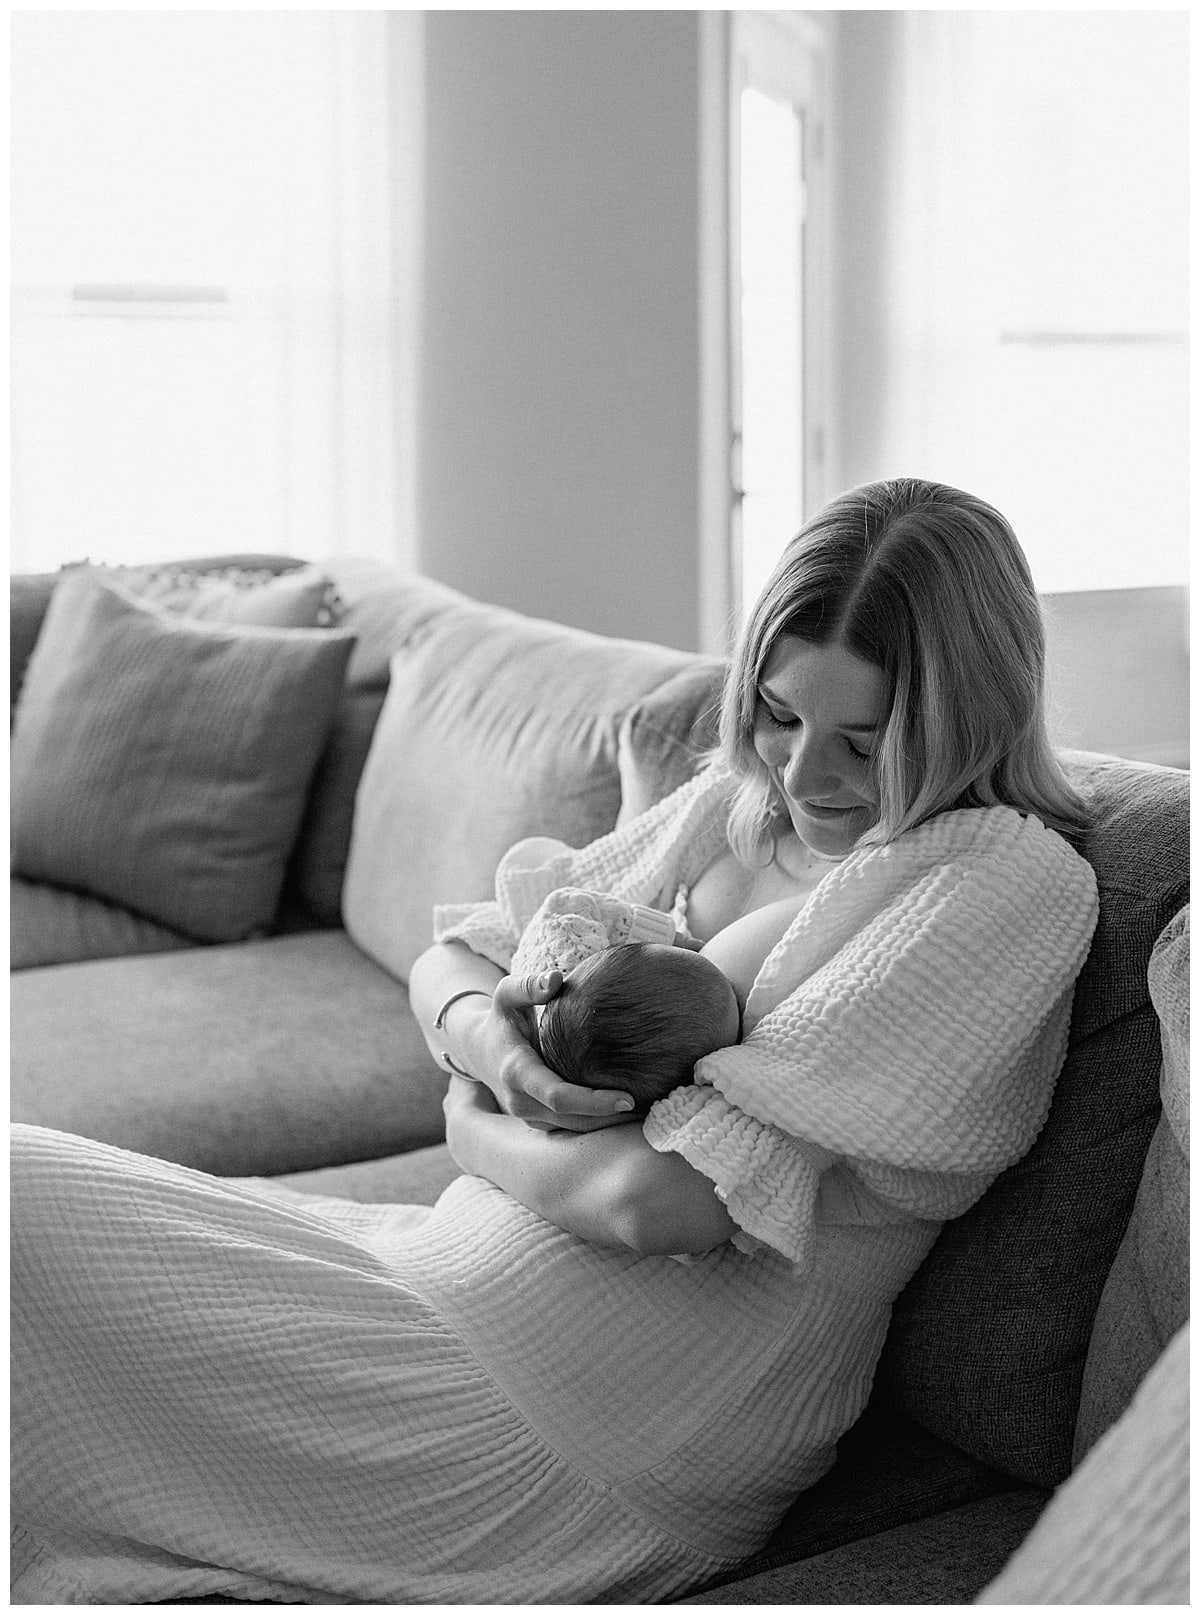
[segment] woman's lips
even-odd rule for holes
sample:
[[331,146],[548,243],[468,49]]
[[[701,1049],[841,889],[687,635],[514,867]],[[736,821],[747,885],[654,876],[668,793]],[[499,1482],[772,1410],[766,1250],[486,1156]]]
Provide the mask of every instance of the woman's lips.
[[856,810],[862,804],[852,804],[844,806],[836,806],[820,805],[809,802],[800,802],[800,808],[806,813],[817,818],[840,818]]

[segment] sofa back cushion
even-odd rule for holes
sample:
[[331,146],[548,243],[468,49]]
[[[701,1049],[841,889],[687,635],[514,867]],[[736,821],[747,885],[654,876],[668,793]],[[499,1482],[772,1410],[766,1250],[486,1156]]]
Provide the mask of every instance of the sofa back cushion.
[[1183,908],[1155,944],[1148,971],[1149,992],[1159,1020],[1162,1054],[1161,1081],[1162,1113],[1150,1145],[1130,1222],[1103,1290],[1086,1361],[1073,1456],[1075,1465],[1122,1415],[1144,1377],[1189,1316],[1189,1018],[1190,907]]
[[984,1462],[1033,1485],[1057,1485],[1070,1473],[1074,1427],[1088,1342],[1101,1292],[1127,1224],[1159,1108],[1160,1047],[1157,1016],[1148,996],[1147,969],[1155,940],[1186,899],[1188,856],[1188,775],[1076,752],[1066,757],[1072,777],[1093,799],[1096,817],[1082,849],[1097,872],[1101,912],[1091,951],[1077,984],[1068,1052],[1047,1123],[1029,1155],[1002,1175],[976,1206],[948,1226],[897,1303],[876,1382],[880,1398]]
[[[691,655],[658,646],[597,636],[482,604],[415,577],[394,586],[385,641],[390,650],[388,689],[358,790],[343,900],[344,923],[357,946],[402,980],[431,939],[433,905],[491,898],[497,862],[514,841],[536,834],[554,835],[578,847],[613,828],[619,811],[618,733],[623,716],[635,702],[692,663]],[[343,622],[361,635],[370,629],[354,616],[352,604]]]

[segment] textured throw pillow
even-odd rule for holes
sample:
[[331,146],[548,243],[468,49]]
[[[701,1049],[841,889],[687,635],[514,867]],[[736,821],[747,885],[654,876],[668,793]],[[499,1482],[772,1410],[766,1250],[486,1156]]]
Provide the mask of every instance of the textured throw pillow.
[[1093,799],[1097,816],[1082,849],[1097,872],[1101,917],[1075,993],[1068,1051],[1046,1125],[1029,1154],[1003,1174],[975,1207],[945,1227],[932,1251],[897,1302],[876,1381],[882,1399],[936,1434],[999,1470],[1036,1485],[1055,1486],[1068,1475],[1084,1365],[1100,1295],[1127,1225],[1159,1110],[1160,1030],[1147,985],[1147,968],[1157,936],[1187,899],[1189,836],[1188,775],[1177,771],[1074,753],[1068,760],[1072,777]]
[[237,627],[170,617],[86,568],[65,577],[56,590],[27,671],[14,726],[11,769],[13,873],[89,892],[199,941],[241,940],[271,923],[315,766],[332,724],[353,640],[328,630]]
[[328,574],[315,566],[302,566],[280,571],[269,567],[238,564],[167,563],[149,566],[101,569],[103,574],[140,598],[174,614],[223,623],[296,628],[332,626],[337,616],[337,592]]

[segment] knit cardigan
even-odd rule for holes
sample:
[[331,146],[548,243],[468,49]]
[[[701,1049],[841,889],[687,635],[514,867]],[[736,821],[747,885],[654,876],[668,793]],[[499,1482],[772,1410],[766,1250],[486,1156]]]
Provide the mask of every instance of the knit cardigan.
[[[643,1128],[654,1149],[676,1151],[712,1180],[741,1232],[734,1241],[746,1250],[767,1244],[803,1267],[809,1260],[820,1221],[887,1222],[946,1219],[967,1210],[1001,1171],[1026,1153],[1044,1122],[1065,1049],[1074,986],[1099,914],[1094,874],[1087,862],[1036,818],[1006,807],[948,811],[884,845],[861,847],[830,867],[761,968],[746,1002],[744,1041],[700,1060],[692,1082],[654,1105]],[[538,894],[569,886],[594,889],[668,915],[680,894],[724,848],[733,777],[719,761],[633,822],[577,851],[552,842],[524,844],[520,857],[501,867],[495,901],[442,907],[434,915],[438,940],[459,940],[507,971],[522,940],[517,920]]]

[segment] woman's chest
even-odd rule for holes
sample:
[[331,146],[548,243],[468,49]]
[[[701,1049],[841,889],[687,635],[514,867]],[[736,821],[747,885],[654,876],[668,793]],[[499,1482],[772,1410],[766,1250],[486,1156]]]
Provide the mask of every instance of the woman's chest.
[[752,912],[785,900],[806,896],[816,882],[815,877],[798,879],[774,863],[756,870],[748,869],[727,851],[709,865],[690,887],[687,898],[687,923],[692,935],[704,944],[710,941],[716,934]]

